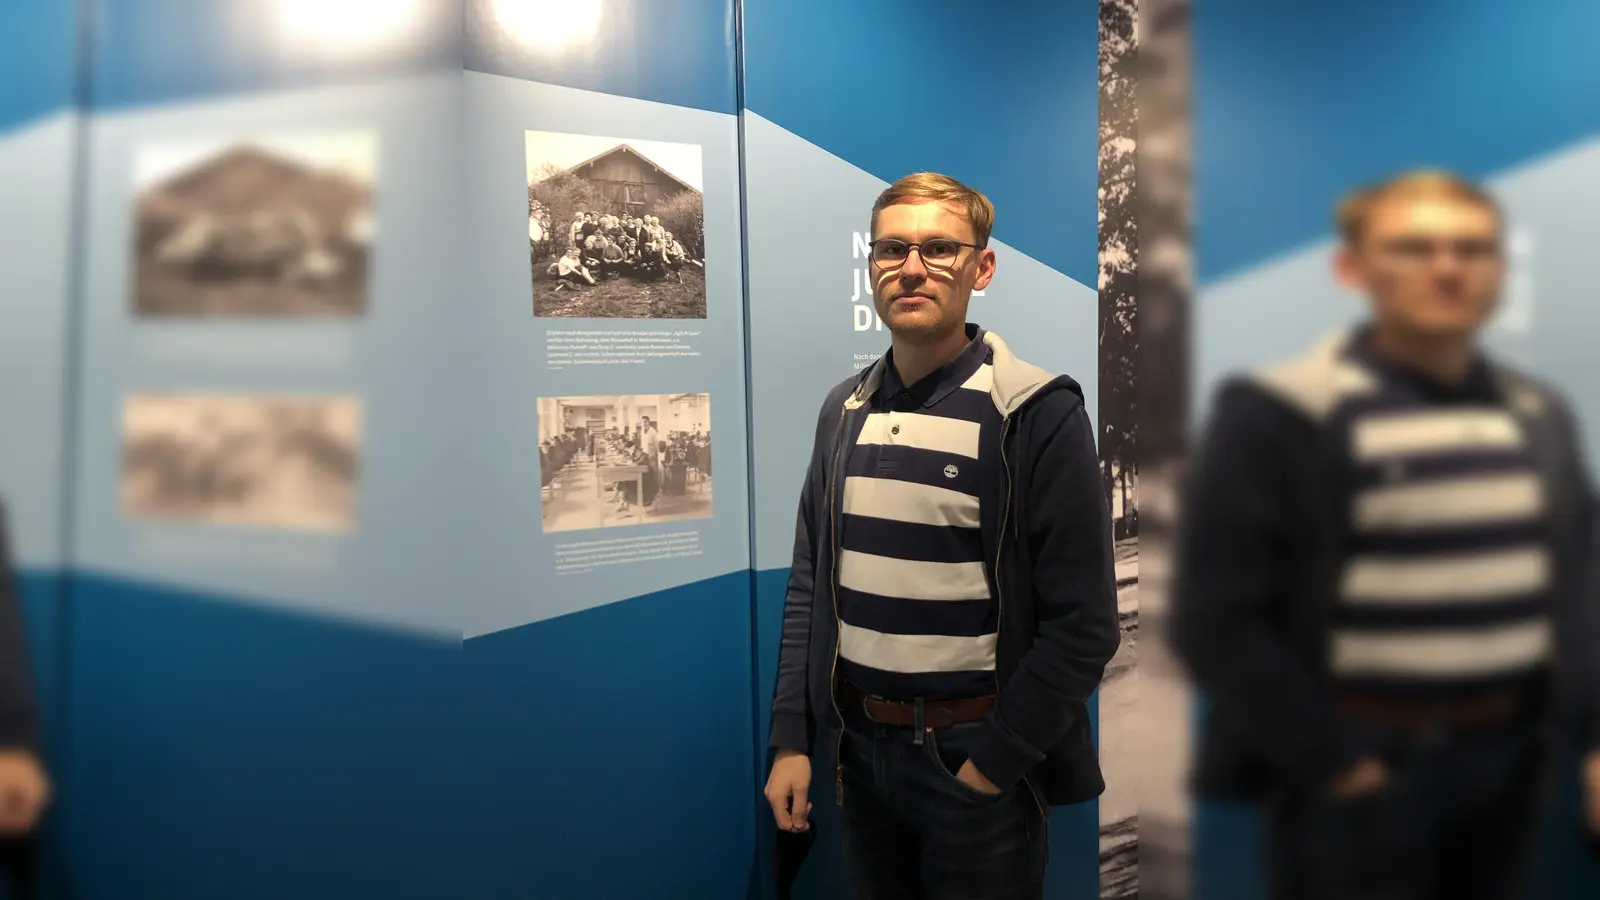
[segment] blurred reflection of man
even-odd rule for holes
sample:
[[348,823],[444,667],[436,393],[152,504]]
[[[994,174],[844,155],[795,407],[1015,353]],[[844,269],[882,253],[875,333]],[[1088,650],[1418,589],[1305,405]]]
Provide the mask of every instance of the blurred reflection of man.
[[1110,518],[1081,387],[1017,358],[999,337],[966,320],[970,297],[994,277],[993,205],[981,194],[945,176],[925,173],[902,178],[873,204],[870,258],[877,312],[891,332],[891,349],[877,364],[837,385],[822,404],[800,505],[783,624],[769,742],[775,753],[766,792],[777,826],[795,833],[807,830],[814,757],[825,774],[822,786],[842,808],[844,845],[857,897],[953,900],[1036,900],[1043,897],[1049,806],[1089,801],[1104,789],[1086,706],[1119,642]]
[[0,503],[0,838],[15,837],[32,831],[49,799],[50,787],[38,757],[40,743],[27,668],[22,619],[10,554],[5,508]]
[[1190,477],[1173,612],[1173,639],[1211,705],[1197,757],[1202,792],[1266,800],[1273,897],[1285,900],[1507,900],[1524,894],[1554,721],[1574,724],[1583,746],[1589,825],[1600,830],[1600,629],[1591,577],[1595,503],[1572,415],[1555,391],[1486,357],[1476,340],[1496,305],[1505,268],[1502,213],[1481,188],[1448,174],[1409,173],[1353,195],[1339,210],[1338,276],[1369,299],[1370,321],[1291,361],[1223,385]]

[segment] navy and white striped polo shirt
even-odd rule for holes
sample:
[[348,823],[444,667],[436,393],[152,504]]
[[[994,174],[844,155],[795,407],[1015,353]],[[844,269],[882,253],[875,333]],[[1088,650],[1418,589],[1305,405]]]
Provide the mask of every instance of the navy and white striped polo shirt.
[[994,693],[997,611],[985,572],[979,517],[978,455],[981,440],[995,438],[1003,419],[991,399],[992,373],[991,350],[977,339],[952,361],[909,387],[902,385],[889,358],[860,435],[847,455],[838,575],[840,611],[840,675],[869,693],[896,699],[950,699]]
[[1484,366],[1464,385],[1450,389],[1392,365],[1358,348],[1349,354],[1374,377],[1375,390],[1348,402],[1333,419],[1346,459],[1345,550],[1331,639],[1330,668],[1342,684],[1402,693],[1447,694],[1515,683],[1538,675],[1550,660],[1552,553],[1542,480],[1524,430]]

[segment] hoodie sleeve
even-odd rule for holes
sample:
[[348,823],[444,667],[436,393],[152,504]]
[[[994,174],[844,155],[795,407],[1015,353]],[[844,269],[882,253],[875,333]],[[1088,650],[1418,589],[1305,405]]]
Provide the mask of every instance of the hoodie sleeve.
[[996,710],[970,752],[973,763],[984,776],[1003,790],[1012,787],[1070,731],[1075,719],[1099,685],[1120,641],[1110,513],[1101,478],[1093,424],[1076,393],[1060,391],[1041,399],[1030,447],[1029,494],[1026,519],[1018,524],[1026,529],[1033,562],[1032,582],[1036,603],[1037,633],[1032,647],[1024,654],[999,695]]
[[[1550,391],[1548,396],[1556,403],[1569,472],[1568,478],[1578,494],[1576,531],[1578,547],[1576,558],[1582,569],[1576,573],[1577,595],[1572,600],[1574,606],[1573,625],[1576,635],[1563,643],[1565,647],[1600,648],[1600,500],[1588,465],[1578,422],[1562,398]],[[1578,737],[1584,751],[1600,752],[1600,655],[1592,652],[1573,652],[1567,662],[1576,675],[1574,715],[1579,732]]]
[[18,748],[37,749],[38,735],[20,605],[12,563],[5,508],[0,504],[0,748]]
[[826,508],[823,500],[827,478],[823,450],[833,432],[835,415],[843,398],[837,388],[829,396],[819,412],[812,452],[799,498],[790,572],[784,605],[777,672],[769,733],[769,749],[809,752],[816,725],[815,716],[809,702],[811,624],[815,590],[815,561],[819,529],[825,525]]
[[1366,751],[1359,739],[1340,726],[1326,682],[1297,647],[1285,622],[1292,620],[1291,604],[1307,601],[1299,593],[1306,552],[1300,544],[1312,521],[1312,502],[1306,493],[1315,476],[1314,426],[1256,386],[1240,378],[1219,391],[1205,435],[1192,458],[1183,497],[1170,611],[1170,638],[1176,652],[1219,715],[1225,713],[1263,758],[1296,784],[1322,784],[1357,762]]

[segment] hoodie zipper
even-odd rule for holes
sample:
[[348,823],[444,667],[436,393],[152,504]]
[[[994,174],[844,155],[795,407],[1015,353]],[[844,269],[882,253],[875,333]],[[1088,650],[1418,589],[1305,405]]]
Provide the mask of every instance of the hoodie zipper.
[[[1001,570],[1001,563],[1005,539],[1004,534],[1010,521],[1009,517],[1013,496],[1013,486],[1009,461],[1006,454],[1006,442],[1012,421],[1011,415],[1006,415],[1002,422],[999,451],[1005,476],[1005,499],[996,544],[994,575],[996,606],[996,643],[995,692],[997,699],[1001,689],[999,680],[998,651],[1000,644],[1000,629],[1003,622],[1003,592]],[[1024,774],[1023,781],[1044,821],[1048,822],[1048,815],[1028,776]]]
[[837,529],[838,516],[836,508],[839,461],[844,440],[844,425],[849,403],[841,409],[837,426],[833,463],[829,473],[829,500],[828,504],[831,554],[830,592],[832,597],[835,625],[835,636],[829,682],[830,701],[839,722],[835,751],[835,773],[836,805],[842,807],[844,800],[842,762],[843,716],[837,695],[837,671],[842,639],[842,622],[837,591],[839,544]]

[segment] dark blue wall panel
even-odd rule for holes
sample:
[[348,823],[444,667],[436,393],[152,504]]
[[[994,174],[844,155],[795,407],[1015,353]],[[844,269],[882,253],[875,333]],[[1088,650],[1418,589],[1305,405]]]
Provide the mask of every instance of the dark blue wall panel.
[[1592,36],[1600,26],[1600,5],[1584,0],[1551,0],[1533,6],[1487,0],[1428,0],[1404,3],[1364,0],[1334,4],[1260,3],[1249,0],[1215,0],[1196,4],[1193,27],[1197,275],[1206,284],[1323,237],[1331,230],[1331,207],[1343,193],[1363,181],[1418,165],[1445,165],[1479,178],[1564,148],[1600,129],[1600,66],[1593,64]]
[[[737,110],[734,50],[735,16],[729,0],[678,0],[669,4],[652,0],[608,0],[604,3],[575,3],[569,11],[532,8],[519,16],[514,10],[519,4],[497,0],[466,0],[465,63],[469,70],[691,108],[732,114]],[[519,31],[533,29],[552,33],[579,20],[588,21],[585,10],[599,8],[594,34],[581,40],[548,45],[533,41]]]
[[97,110],[113,110],[179,101],[195,101],[273,90],[304,88],[398,74],[459,68],[462,58],[462,17],[460,0],[401,0],[390,4],[361,0],[320,4],[294,0],[84,0],[91,14],[93,64],[86,99]]
[[978,186],[997,206],[996,238],[1084,284],[1097,285],[1097,227],[1098,31],[1092,9],[1081,4],[1028,0],[999,7],[961,0],[908,4],[854,2],[850,0],[747,0],[745,20],[745,104],[748,109],[887,182],[921,170],[940,171]]

